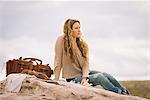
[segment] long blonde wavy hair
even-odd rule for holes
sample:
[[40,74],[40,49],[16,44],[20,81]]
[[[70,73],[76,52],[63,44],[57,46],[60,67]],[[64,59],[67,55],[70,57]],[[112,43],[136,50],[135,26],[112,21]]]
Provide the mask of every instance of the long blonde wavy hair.
[[[74,23],[78,22],[80,25],[80,21],[75,19],[69,19],[65,21],[64,26],[63,33],[64,31],[64,48],[67,54],[68,55],[69,55],[73,62],[75,62],[77,58],[76,55],[78,53],[80,52],[78,52],[74,49],[73,49],[75,45],[74,45],[73,41],[73,37],[71,33],[72,28]],[[84,58],[84,62],[88,61],[88,46],[84,39],[83,40],[83,36],[80,36],[82,37],[76,39],[76,42],[79,49],[81,53],[80,53],[83,58]]]

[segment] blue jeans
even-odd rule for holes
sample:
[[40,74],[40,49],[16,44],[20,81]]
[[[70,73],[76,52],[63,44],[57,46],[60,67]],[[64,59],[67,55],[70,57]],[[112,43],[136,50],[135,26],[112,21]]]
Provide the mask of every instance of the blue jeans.
[[[108,90],[118,93],[122,94],[121,93],[126,91],[124,87],[113,77],[109,74],[97,71],[90,71],[89,76],[89,83],[93,84],[92,85],[92,86],[101,85],[104,89]],[[76,83],[77,83],[81,82],[82,78],[82,76],[78,76],[80,77],[76,77],[69,80],[68,78],[67,81],[71,81],[71,80],[75,82]]]

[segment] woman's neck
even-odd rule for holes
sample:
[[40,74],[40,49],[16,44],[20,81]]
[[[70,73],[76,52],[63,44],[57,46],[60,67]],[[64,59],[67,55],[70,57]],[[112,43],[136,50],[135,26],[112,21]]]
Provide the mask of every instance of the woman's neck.
[[76,43],[76,38],[73,38],[73,43]]

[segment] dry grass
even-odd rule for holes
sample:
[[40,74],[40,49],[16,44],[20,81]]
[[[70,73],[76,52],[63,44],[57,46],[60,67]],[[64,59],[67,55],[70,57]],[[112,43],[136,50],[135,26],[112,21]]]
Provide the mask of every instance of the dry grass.
[[141,81],[131,80],[129,81],[120,81],[129,91],[131,94],[131,95],[143,97],[149,99],[150,99],[150,80],[143,80]]

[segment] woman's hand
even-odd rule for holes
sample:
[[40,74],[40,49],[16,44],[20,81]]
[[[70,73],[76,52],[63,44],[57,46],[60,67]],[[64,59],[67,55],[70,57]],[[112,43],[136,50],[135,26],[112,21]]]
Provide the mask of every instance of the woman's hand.
[[84,85],[88,83],[88,80],[84,78],[81,80],[81,84]]
[[92,85],[88,83],[89,79],[84,78],[81,80],[81,84],[84,86],[90,86]]

